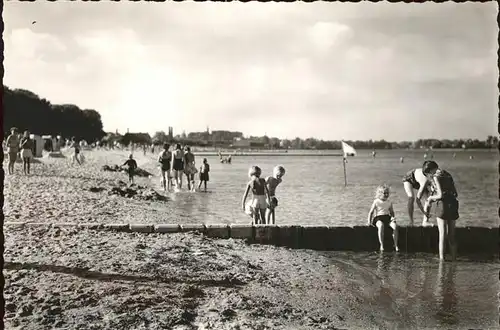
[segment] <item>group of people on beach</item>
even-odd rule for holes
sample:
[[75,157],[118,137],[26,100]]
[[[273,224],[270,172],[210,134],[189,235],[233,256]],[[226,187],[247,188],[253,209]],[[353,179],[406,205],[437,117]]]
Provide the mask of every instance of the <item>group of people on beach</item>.
[[[408,197],[408,203],[407,207],[411,227],[414,223],[414,204],[416,200],[417,205],[424,215],[422,225],[423,227],[433,226],[429,221],[431,208],[435,204],[435,212],[439,235],[439,258],[444,261],[444,255],[446,242],[448,242],[453,261],[456,257],[455,221],[459,219],[459,206],[458,195],[453,178],[450,173],[440,168],[435,161],[424,161],[421,168],[414,169],[406,173],[402,180],[405,191]],[[395,250],[399,252],[398,241],[398,227],[396,221],[392,202],[389,200],[390,192],[389,186],[385,184],[377,187],[375,194],[375,198],[370,209],[367,222],[369,226],[376,226],[378,229],[378,235],[380,246],[380,250],[384,252],[384,237],[385,229],[389,229],[393,231],[394,246]],[[421,203],[423,198],[426,203]]]
[[8,171],[9,175],[14,174],[14,167],[19,155],[21,157],[23,164],[23,173],[26,175],[30,174],[30,168],[31,160],[33,156],[32,150],[34,146],[34,142],[30,137],[29,131],[24,131],[23,135],[20,137],[17,128],[11,128],[11,134],[7,138],[5,142],[7,148],[8,156]]
[[176,190],[182,189],[184,174],[186,178],[188,190],[192,191],[196,191],[195,180],[195,174],[199,173],[199,178],[198,191],[203,183],[204,186],[204,191],[207,192],[207,183],[209,179],[210,166],[206,158],[203,159],[203,162],[198,171],[195,164],[195,156],[191,151],[190,146],[184,146],[184,150],[180,144],[176,144],[174,149],[170,150],[170,144],[164,144],[163,148],[158,157],[158,161],[160,165],[161,175],[161,183],[164,191],[170,191],[172,187]]

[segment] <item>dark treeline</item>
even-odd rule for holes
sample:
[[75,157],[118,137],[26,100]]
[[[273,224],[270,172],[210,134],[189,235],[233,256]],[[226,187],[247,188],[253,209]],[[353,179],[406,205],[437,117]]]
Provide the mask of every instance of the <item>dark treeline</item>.
[[59,135],[63,138],[70,138],[74,137],[78,140],[86,140],[89,144],[99,140],[106,134],[103,131],[103,126],[100,115],[97,111],[90,109],[80,109],[77,105],[68,104],[58,105],[52,104],[47,100],[27,90],[19,89],[10,89],[4,85],[4,97],[3,101],[4,111],[4,117],[3,126],[5,135],[8,135],[11,127],[17,127],[21,132],[27,130],[34,134],[43,135]]
[[[418,149],[422,148],[435,149],[453,149],[457,148],[478,149],[498,148],[498,137],[494,136],[488,136],[485,140],[471,139],[457,139],[453,140],[445,139],[441,140],[435,139],[422,139],[415,141],[391,142],[383,140],[373,141],[359,141],[346,140],[344,141],[357,149],[363,150],[364,149],[376,150],[385,149]],[[291,140],[265,136],[261,137],[250,136],[247,140],[252,141],[252,149],[285,149],[328,150],[341,149],[341,140],[328,141],[311,138],[304,139],[298,138]],[[178,135],[171,140],[165,132],[160,131],[155,133],[152,139],[153,143],[158,144],[179,142],[194,146],[237,148],[246,148],[242,147],[234,146],[232,140],[222,141],[218,140],[216,142],[209,137],[204,140],[197,140],[189,139],[186,134]]]

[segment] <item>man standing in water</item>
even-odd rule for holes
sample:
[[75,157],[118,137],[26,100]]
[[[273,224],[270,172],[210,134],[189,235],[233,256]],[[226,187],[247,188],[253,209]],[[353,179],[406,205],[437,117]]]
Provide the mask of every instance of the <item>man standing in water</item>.
[[17,155],[19,151],[19,143],[20,143],[17,132],[17,128],[13,127],[12,129],[11,127],[11,133],[7,138],[6,143],[8,154],[9,159],[8,160],[8,173],[10,174],[14,174],[14,169],[15,163],[17,159]]
[[[421,201],[422,197],[426,198],[431,195],[432,186],[427,177],[423,172],[422,169],[428,165],[428,163],[436,163],[432,161],[425,161],[422,166],[422,168],[418,168],[407,172],[403,179],[403,183],[405,191],[408,197],[408,213],[410,220],[410,225],[414,225],[414,204],[416,200],[417,205],[424,215],[422,226],[433,226],[428,220],[428,210],[426,211],[423,206]],[[414,190],[418,191],[415,199]]]

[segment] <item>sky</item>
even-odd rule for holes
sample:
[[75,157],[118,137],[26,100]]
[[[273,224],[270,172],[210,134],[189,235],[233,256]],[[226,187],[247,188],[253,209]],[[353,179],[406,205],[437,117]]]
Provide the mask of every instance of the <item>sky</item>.
[[75,104],[83,109],[94,109],[101,113],[105,131],[155,132],[173,127],[175,133],[211,130],[233,130],[256,136],[267,135],[281,138],[310,137],[328,140],[415,140],[421,138],[480,138],[498,134],[497,2],[479,3],[368,3],[196,3],[192,2],[138,3],[41,2],[4,2],[5,86],[27,89],[56,104],[64,103]]

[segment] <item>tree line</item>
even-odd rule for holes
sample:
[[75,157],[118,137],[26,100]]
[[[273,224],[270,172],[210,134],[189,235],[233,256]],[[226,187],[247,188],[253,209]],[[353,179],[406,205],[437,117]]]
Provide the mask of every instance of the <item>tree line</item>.
[[[363,150],[364,149],[376,150],[385,149],[418,149],[422,148],[429,149],[455,149],[459,148],[474,149],[481,149],[498,148],[498,137],[489,135],[485,140],[473,139],[456,139],[452,140],[448,139],[420,139],[416,141],[408,141],[392,142],[384,140],[371,140],[367,141],[355,140],[345,140],[345,142],[357,149]],[[280,139],[275,137],[261,136],[251,136],[247,139],[259,143],[263,148],[270,149],[281,149],[330,150],[341,149],[342,145],[340,140],[323,140],[312,138],[303,139],[299,138],[291,139]],[[229,140],[225,142],[218,140],[215,144],[210,136],[204,140],[188,138],[191,136],[184,134],[176,136],[171,140],[166,133],[162,131],[158,131],[153,135],[152,140],[154,144],[172,143],[179,142],[193,146],[220,147],[226,147],[231,148],[232,142]]]
[[78,140],[84,140],[90,143],[98,141],[105,135],[100,114],[96,110],[90,109],[81,109],[77,106],[72,104],[52,104],[47,100],[30,91],[22,89],[11,89],[3,85],[4,91],[3,97],[4,114],[3,121],[4,137],[8,135],[11,127],[16,127],[21,132],[27,129],[31,134],[44,135],[50,135],[55,136],[59,135],[64,139],[69,139],[74,137]]

